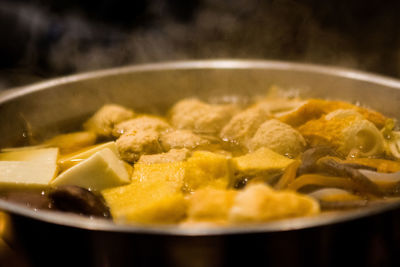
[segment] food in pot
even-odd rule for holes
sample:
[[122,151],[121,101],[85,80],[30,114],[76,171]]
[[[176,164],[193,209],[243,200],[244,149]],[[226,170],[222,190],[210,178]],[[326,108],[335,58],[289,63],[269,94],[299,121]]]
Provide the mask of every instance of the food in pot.
[[236,103],[210,103],[194,98],[184,99],[175,104],[164,117],[153,114],[142,114],[135,110],[114,104],[105,105],[84,123],[80,132],[61,134],[38,145],[30,147],[3,149],[0,155],[0,197],[12,201],[12,195],[17,196],[24,192],[41,199],[39,207],[32,202],[32,207],[50,209],[112,219],[117,223],[178,224],[183,226],[204,225],[228,225],[270,221],[305,216],[314,216],[326,211],[357,208],[400,196],[400,133],[395,121],[376,111],[346,102],[317,99],[291,99],[266,97],[254,99],[245,105]]

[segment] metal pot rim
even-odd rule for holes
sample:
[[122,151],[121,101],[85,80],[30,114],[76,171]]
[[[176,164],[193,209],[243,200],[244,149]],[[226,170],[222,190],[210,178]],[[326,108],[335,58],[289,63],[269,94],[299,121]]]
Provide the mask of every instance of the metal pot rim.
[[[116,224],[106,219],[89,218],[81,216],[59,212],[49,211],[33,210],[18,204],[8,202],[0,199],[0,209],[15,214],[50,223],[83,229],[138,234],[155,234],[189,236],[240,234],[285,231],[316,227],[358,219],[392,210],[400,207],[400,202],[391,203],[367,207],[362,209],[335,213],[322,214],[315,217],[288,219],[265,223],[216,227],[189,227],[158,225],[144,225],[136,224],[128,225]],[[89,72],[57,78],[26,86],[9,90],[0,95],[0,105],[11,100],[37,91],[49,89],[57,85],[72,83],[78,81],[135,72],[146,72],[168,70],[191,69],[267,69],[308,72],[357,80],[373,83],[400,90],[400,81],[379,75],[342,68],[279,61],[259,60],[235,60],[225,59],[223,60],[210,60],[182,61],[136,65]]]

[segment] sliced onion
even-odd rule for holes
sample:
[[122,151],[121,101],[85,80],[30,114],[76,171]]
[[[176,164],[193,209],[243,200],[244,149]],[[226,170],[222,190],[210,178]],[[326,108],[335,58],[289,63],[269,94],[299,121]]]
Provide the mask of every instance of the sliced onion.
[[360,169],[361,170],[357,170],[378,186],[381,190],[387,194],[396,194],[400,193],[400,172],[390,173],[384,173],[376,172],[368,170]]
[[349,178],[340,177],[328,176],[317,174],[306,174],[300,176],[296,179],[290,184],[289,183],[288,189],[294,190],[296,191],[308,185],[313,185],[327,187],[332,187],[345,189],[353,191],[363,192],[363,188],[358,185]]
[[350,192],[346,190],[335,188],[325,188],[314,191],[308,195],[318,200],[322,209],[344,209],[361,207],[367,205],[367,200],[359,196],[355,195]]
[[382,193],[378,186],[365,176],[356,169],[350,167],[342,163],[333,157],[324,157],[318,160],[318,164],[320,165],[323,170],[334,175],[339,176],[346,177],[350,179],[366,192],[368,192],[379,197]]
[[363,199],[359,196],[355,195],[350,192],[346,190],[335,188],[325,188],[314,191],[308,195],[320,201],[334,202],[332,201],[349,201],[359,200]]
[[301,163],[299,160],[296,160],[288,166],[285,170],[284,173],[278,181],[274,186],[275,189],[280,190],[284,189],[291,183],[295,180],[297,171]]
[[386,141],[387,143],[388,149],[390,154],[394,157],[398,159],[400,159],[400,132],[392,132],[391,135],[391,139]]

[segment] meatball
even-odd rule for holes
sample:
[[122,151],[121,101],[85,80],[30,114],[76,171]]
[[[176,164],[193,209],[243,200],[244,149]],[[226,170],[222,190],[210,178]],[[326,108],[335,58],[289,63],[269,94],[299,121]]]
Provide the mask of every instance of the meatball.
[[259,105],[247,109],[235,115],[229,122],[221,131],[220,136],[223,140],[234,141],[242,144],[246,142],[254,135],[261,124],[270,118],[270,112],[261,106]]
[[114,127],[113,134],[115,137],[119,137],[125,133],[131,133],[141,131],[145,131],[150,130],[159,132],[167,129],[171,127],[170,126],[166,121],[161,118],[154,116],[143,115],[143,116],[128,120],[118,124]]
[[171,111],[171,125],[179,129],[187,129],[192,130],[196,133],[214,134],[218,134],[220,131],[233,115],[238,112],[238,107],[232,104],[216,105],[208,104],[196,99],[185,99],[175,104]]
[[99,136],[106,137],[112,137],[112,131],[115,125],[119,123],[130,119],[134,117],[134,112],[131,110],[118,105],[112,104],[108,104],[99,109],[91,118],[84,123],[84,128],[88,131],[93,132]]
[[188,130],[175,130],[171,131],[168,131],[163,133],[160,138],[161,144],[165,152],[166,151],[176,148],[181,148],[194,149],[194,148],[202,145],[206,145],[210,143],[210,141]]
[[122,159],[131,163],[137,161],[142,154],[154,154],[162,152],[161,144],[159,142],[159,138],[160,134],[156,131],[152,130],[147,130],[145,131],[141,131],[130,133],[126,133],[121,136],[117,139],[116,144]]
[[187,159],[190,155],[190,151],[188,149],[184,148],[182,149],[173,149],[165,153],[156,154],[150,155],[142,155],[139,160],[138,163],[145,163],[149,164],[158,163],[168,163],[172,162],[183,161]]
[[262,147],[266,147],[280,154],[285,155],[296,156],[304,150],[306,143],[302,135],[296,130],[290,126],[275,119],[271,119],[263,123],[259,128],[253,137],[249,140],[248,144],[248,148],[250,151],[254,151]]

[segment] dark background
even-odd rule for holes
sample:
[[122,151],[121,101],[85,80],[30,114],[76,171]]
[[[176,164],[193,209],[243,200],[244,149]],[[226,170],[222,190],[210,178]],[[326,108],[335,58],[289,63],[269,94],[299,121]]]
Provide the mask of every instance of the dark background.
[[383,1],[376,0],[352,1],[328,0],[197,0],[193,1],[179,0],[96,0],[0,0],[0,88],[8,88],[47,78],[89,70],[138,63],[172,60],[215,58],[241,58],[274,59],[335,65],[365,70],[395,77],[400,77],[400,26],[399,19],[400,1],[391,0]]

